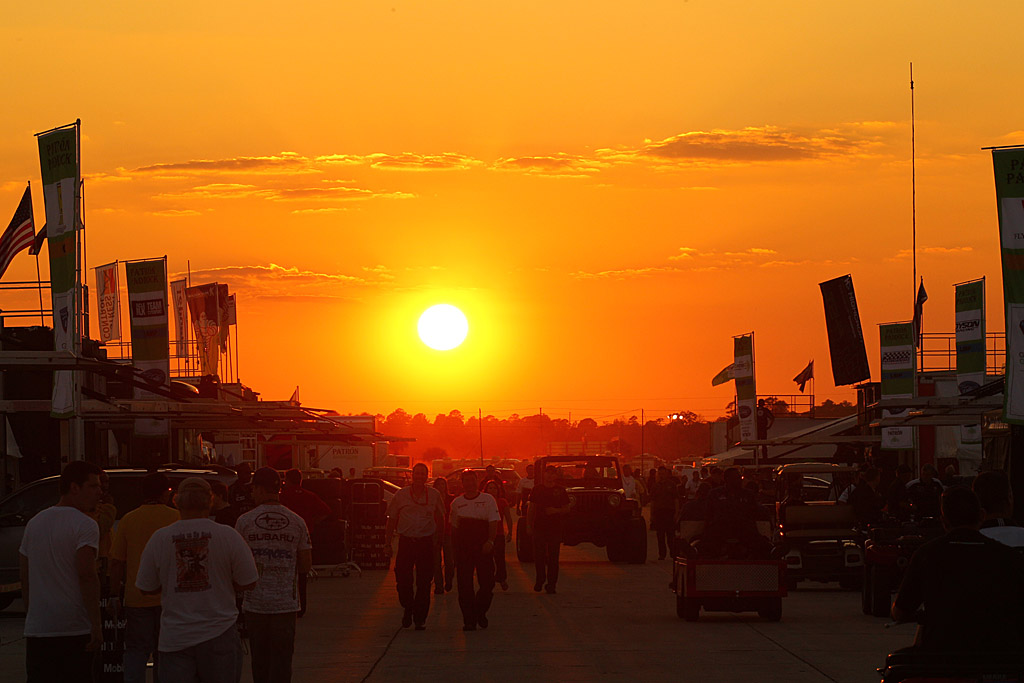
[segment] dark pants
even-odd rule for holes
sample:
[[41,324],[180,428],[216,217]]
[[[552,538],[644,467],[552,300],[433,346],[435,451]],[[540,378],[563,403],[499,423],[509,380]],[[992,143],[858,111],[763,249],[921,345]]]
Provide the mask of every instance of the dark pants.
[[146,683],[147,662],[152,654],[154,661],[154,683],[160,683],[157,673],[158,645],[161,610],[160,605],[151,607],[125,607],[126,624],[124,638],[125,649],[123,658],[124,674],[124,683]]
[[[411,612],[415,624],[424,624],[429,611],[431,584],[434,574],[434,536],[417,538],[400,536],[395,564],[396,581],[400,604],[407,612]],[[414,569],[415,571],[415,593],[414,588]]]
[[434,555],[434,578],[435,590],[450,590],[453,580],[455,572],[455,562],[452,536],[450,532],[446,532],[442,537],[441,542],[437,545]]
[[[493,554],[482,552],[482,547],[487,539],[488,522],[481,520],[463,519],[455,533],[454,540],[459,604],[462,612],[465,625],[475,626],[484,618],[491,604],[495,582]],[[480,589],[475,591],[474,581],[474,571]]]
[[307,608],[307,595],[308,573],[304,572],[299,572],[297,576],[298,580],[298,589],[300,601],[300,609],[297,616],[304,616]]
[[296,626],[296,613],[272,614],[260,614],[246,611],[245,617],[250,643],[252,671],[254,683],[290,683],[292,675],[292,664]]
[[492,553],[495,569],[495,581],[500,584],[507,582],[506,549],[506,542],[505,535],[499,533],[495,540]]
[[67,681],[79,681],[87,683],[92,679],[92,664],[95,653],[86,651],[85,647],[91,639],[89,635],[76,636],[46,637],[26,637],[26,679],[28,683],[63,683]]
[[671,508],[659,509],[661,508],[652,508],[651,513],[651,525],[652,529],[656,530],[659,555],[659,559],[663,559],[668,555],[674,534],[674,520],[675,510]]
[[536,570],[536,585],[556,586],[559,574],[559,558],[561,542],[561,534],[560,529],[545,528],[538,525],[534,527],[534,555]]

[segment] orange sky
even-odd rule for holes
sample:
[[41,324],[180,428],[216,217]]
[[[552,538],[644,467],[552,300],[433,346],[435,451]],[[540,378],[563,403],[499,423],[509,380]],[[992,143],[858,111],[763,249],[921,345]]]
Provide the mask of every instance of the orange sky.
[[[0,42],[7,104],[0,113],[0,210],[13,213],[26,179],[40,183],[34,132],[82,118],[89,264],[167,255],[172,274],[191,266],[193,283],[218,280],[238,292],[242,379],[270,399],[286,399],[298,383],[305,404],[351,411],[530,413],[601,417],[644,407],[651,416],[687,408],[711,418],[731,400],[732,384],[711,388],[709,379],[731,360],[731,336],[755,329],[759,393],[790,393],[807,359],[816,359],[818,397],[853,398],[853,391],[833,388],[818,282],[852,272],[874,374],[878,380],[876,323],[910,318],[911,306],[910,108],[908,62],[916,64],[918,264],[929,292],[925,330],[952,330],[952,283],[988,275],[990,330],[1002,330],[997,228],[989,145],[1024,143],[1018,56],[1024,7],[1018,2],[821,3],[817,2],[458,2],[178,2],[162,8],[119,0],[97,6],[55,1],[6,7]],[[415,338],[420,311],[439,301],[461,306],[470,320],[470,336],[455,352],[430,351]],[[21,254],[4,280],[34,277],[34,260]],[[42,223],[41,191],[34,204]]]

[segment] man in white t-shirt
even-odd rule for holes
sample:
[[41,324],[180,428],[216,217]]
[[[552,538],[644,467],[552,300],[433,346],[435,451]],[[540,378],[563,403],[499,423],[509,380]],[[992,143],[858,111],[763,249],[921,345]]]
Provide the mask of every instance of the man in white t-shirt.
[[[464,493],[452,502],[450,516],[453,529],[459,603],[464,619],[463,631],[474,631],[478,625],[486,629],[489,623],[486,614],[490,606],[495,582],[494,575],[495,570],[492,553],[500,519],[497,501],[489,494],[480,492],[476,472],[466,469],[461,476]],[[474,571],[480,589],[474,593]]]
[[297,613],[300,609],[298,575],[307,573],[311,566],[311,545],[308,530],[303,519],[280,502],[281,478],[275,469],[264,467],[255,472],[252,479],[252,496],[256,507],[238,518],[236,529],[251,549],[260,577],[256,587],[245,595],[243,605],[245,624],[249,636],[254,683],[288,683],[291,679]]
[[625,499],[630,499],[639,500],[637,485],[637,481],[634,477],[632,467],[628,464],[622,466],[622,480]]
[[982,534],[1011,547],[1020,548],[1024,547],[1024,527],[1018,526],[1013,520],[1013,505],[1012,494],[1007,475],[1001,471],[990,471],[979,474],[974,480],[973,489],[979,500],[983,514],[983,518],[980,530]]
[[429,610],[431,585],[434,575],[435,550],[440,542],[444,527],[444,506],[439,490],[426,485],[429,474],[426,464],[418,463],[412,469],[413,484],[396,492],[388,506],[385,536],[389,549],[393,535],[397,530],[399,542],[394,568],[400,603],[404,610],[402,624],[404,628],[415,622],[416,630],[424,630]]
[[95,568],[100,538],[98,524],[89,516],[101,498],[100,470],[96,465],[76,460],[65,467],[59,481],[60,500],[57,504],[38,513],[26,525],[19,552],[22,595],[26,610],[24,633],[26,644],[26,672],[28,681],[88,681],[94,653],[102,644],[100,612],[100,582]]
[[524,504],[528,502],[530,494],[535,485],[535,468],[533,464],[528,464],[526,468],[526,476],[520,479],[516,489],[518,501],[518,511],[521,517],[524,509]]
[[232,528],[209,519],[212,497],[209,484],[202,478],[192,477],[183,480],[174,499],[182,519],[153,533],[142,554],[135,584],[143,594],[161,594],[162,611],[159,638],[159,676],[162,681],[201,681],[205,683],[235,683],[240,649],[237,622],[236,592],[249,590],[255,586],[259,578],[252,554],[242,537]]

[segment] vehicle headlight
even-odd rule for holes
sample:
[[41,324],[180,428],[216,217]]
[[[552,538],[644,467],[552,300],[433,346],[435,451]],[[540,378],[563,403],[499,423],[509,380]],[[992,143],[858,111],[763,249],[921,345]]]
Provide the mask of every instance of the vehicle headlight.
[[613,493],[608,496],[608,501],[609,505],[615,507],[620,505],[622,501],[622,495],[617,493]]
[[568,501],[569,499],[570,506],[575,506],[575,505],[577,501],[576,497],[573,493],[568,495]]

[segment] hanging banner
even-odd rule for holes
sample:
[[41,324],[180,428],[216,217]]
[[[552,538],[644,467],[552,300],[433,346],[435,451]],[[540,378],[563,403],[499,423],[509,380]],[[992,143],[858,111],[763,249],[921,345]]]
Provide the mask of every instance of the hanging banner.
[[217,295],[219,319],[219,343],[221,352],[226,352],[229,332],[229,289],[227,285],[217,284]]
[[176,338],[176,357],[188,357],[188,313],[186,295],[186,279],[180,279],[169,283],[174,307],[174,314]]
[[227,301],[227,315],[226,319],[227,325],[236,325],[237,323],[236,301],[235,294],[229,294]]
[[1004,422],[1024,425],[1024,148],[996,149],[992,151],[996,190],[1002,262],[1006,346],[1006,382],[1004,412]]
[[[133,365],[140,373],[144,383],[151,386],[169,388],[169,331],[165,258],[125,263],[129,302]],[[167,435],[169,426],[167,420],[151,419],[136,419],[135,424],[135,434],[154,436]],[[134,399],[165,400],[165,396],[148,391],[143,387],[135,386]]]
[[[883,401],[887,399],[913,399],[915,394],[916,374],[913,322],[880,325],[881,389],[881,397]],[[881,448],[887,450],[914,448],[914,427],[882,427]],[[885,409],[882,417],[900,416],[908,411],[905,409],[891,410]]]
[[[960,284],[955,286],[956,344],[956,359],[957,381],[959,393],[963,394],[978,388],[985,383],[987,370],[985,306],[985,278],[979,280]],[[962,425],[958,447],[961,460],[969,460],[971,474],[976,474],[982,458],[981,424]],[[961,462],[960,474],[967,473]]]
[[740,428],[740,442],[756,440],[756,393],[753,342],[753,333],[734,338],[734,354],[733,375],[737,398],[736,402]]
[[118,272],[117,261],[97,268],[95,270],[100,341],[104,342],[120,339],[120,314]]
[[[77,260],[77,229],[80,224],[78,194],[80,179],[80,165],[78,157],[78,125],[49,132],[38,137],[49,253],[55,351],[59,353],[78,354]],[[54,373],[51,415],[55,417],[71,417],[74,413],[75,377],[73,371],[60,371]]]
[[834,384],[840,386],[853,384],[870,379],[870,370],[866,353],[863,333],[851,275],[846,275],[819,284],[823,300]]
[[220,313],[218,301],[218,287],[217,283],[213,283],[186,288],[186,296],[200,359],[200,366],[202,375],[217,375],[218,371],[220,335]]

